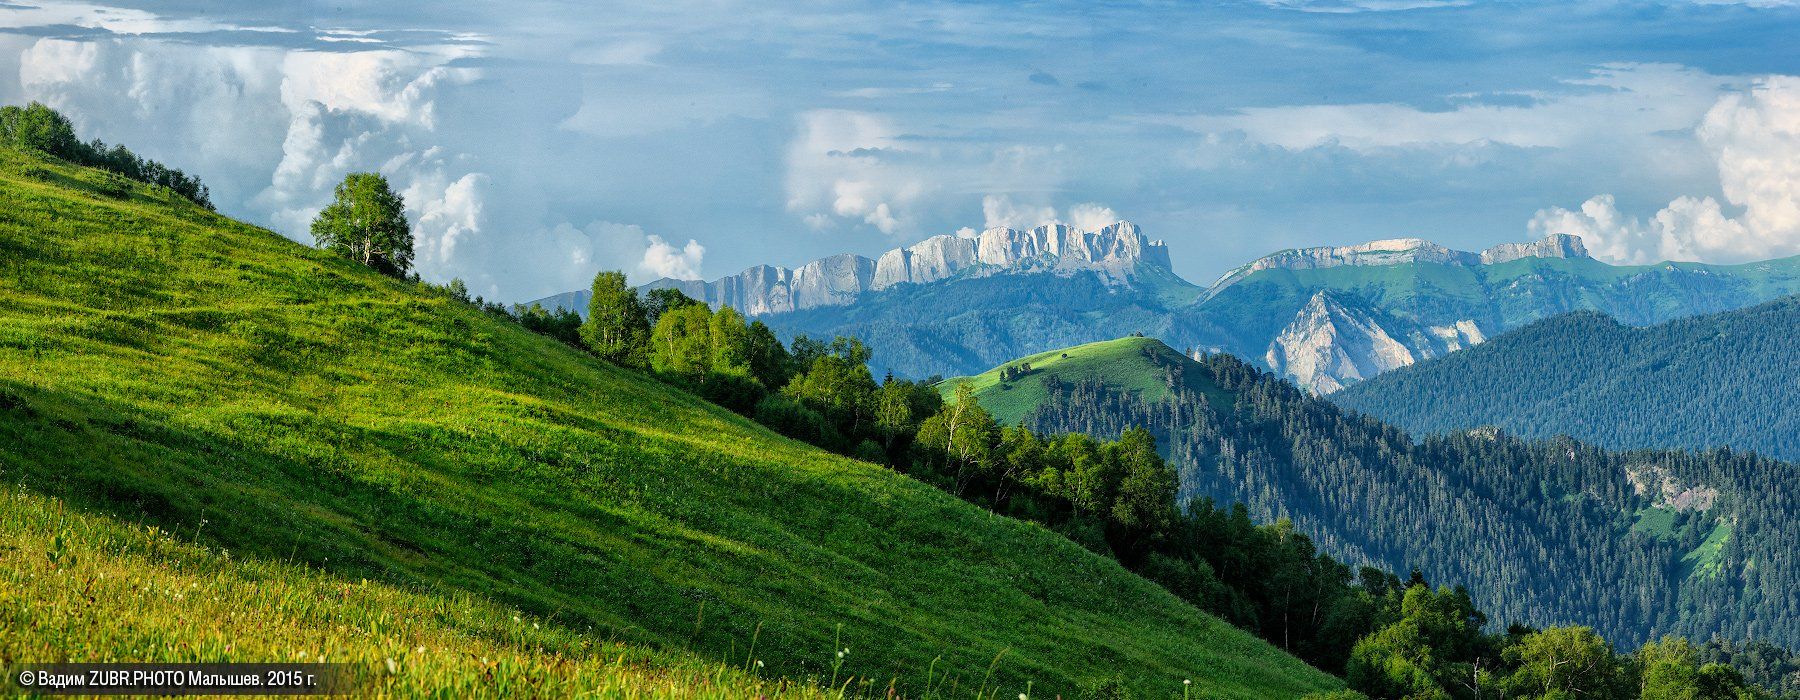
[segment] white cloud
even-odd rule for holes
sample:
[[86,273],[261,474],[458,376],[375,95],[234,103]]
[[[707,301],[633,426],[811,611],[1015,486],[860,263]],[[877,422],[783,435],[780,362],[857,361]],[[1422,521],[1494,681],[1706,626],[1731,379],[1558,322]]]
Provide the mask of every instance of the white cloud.
[[1530,223],[1533,232],[1579,234],[1598,258],[1638,264],[1663,260],[1700,260],[1734,262],[1800,254],[1800,77],[1771,76],[1747,91],[1724,95],[1707,113],[1694,133],[1716,158],[1721,189],[1729,204],[1742,208],[1741,217],[1727,217],[1720,203],[1712,197],[1680,196],[1645,222],[1619,213],[1610,194],[1590,198],[1577,213],[1556,207],[1538,212]]
[[1004,195],[988,195],[983,198],[982,205],[984,220],[984,228],[998,228],[1027,229],[1059,221],[1055,209],[1048,206],[1021,205]]
[[1082,203],[1071,206],[1067,212],[1067,223],[1079,231],[1094,231],[1117,222],[1121,219],[1111,208],[1095,203]]
[[683,247],[677,248],[656,235],[648,235],[646,239],[647,246],[640,263],[640,268],[658,276],[680,279],[698,279],[701,275],[700,271],[705,248],[695,240],[689,239]]
[[1067,209],[1065,216],[1059,216],[1055,208],[1050,206],[1022,205],[1005,195],[987,195],[983,199],[984,228],[996,228],[1029,229],[1048,224],[1063,223],[1082,231],[1094,231],[1119,221],[1120,217],[1109,207],[1095,203],[1080,203],[1072,205]]
[[415,228],[415,258],[420,274],[441,280],[454,275],[446,274],[459,260],[459,245],[481,234],[485,224],[484,210],[485,188],[489,177],[479,173],[468,173],[445,185],[425,179],[417,179],[403,194],[409,209],[418,216]]
[[906,161],[909,148],[897,139],[898,129],[882,115],[843,110],[816,110],[801,115],[800,133],[790,145],[787,157],[788,209],[802,214],[815,227],[830,223],[818,217],[825,214],[865,224],[891,235],[910,228],[912,222],[905,217],[909,208],[936,187],[929,173]]
[[639,38],[579,48],[572,52],[569,58],[572,63],[603,66],[648,66],[655,65],[654,60],[664,49],[662,42]]
[[701,276],[705,247],[692,238],[679,248],[658,235],[648,234],[639,226],[594,220],[582,228],[566,222],[541,233],[525,243],[538,246],[550,253],[554,264],[545,266],[545,294],[586,287],[597,271],[614,269],[625,271],[633,284],[643,284],[659,278],[696,279]]
[[1490,142],[1532,148],[1576,148],[1669,131],[1688,130],[1736,79],[1711,75],[1698,70],[1663,64],[1612,64],[1595,69],[1588,76],[1563,81],[1567,88],[1553,93],[1511,93],[1505,97],[1529,99],[1529,104],[1468,103],[1446,110],[1428,110],[1396,103],[1331,104],[1249,108],[1226,115],[1164,116],[1144,118],[1149,122],[1175,125],[1204,133],[1241,132],[1251,140],[1297,150],[1323,145],[1338,145],[1360,151],[1409,146]]

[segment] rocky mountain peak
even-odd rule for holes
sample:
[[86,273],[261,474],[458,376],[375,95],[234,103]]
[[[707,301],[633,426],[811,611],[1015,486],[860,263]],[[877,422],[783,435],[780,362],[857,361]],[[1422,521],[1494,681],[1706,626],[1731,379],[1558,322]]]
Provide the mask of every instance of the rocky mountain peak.
[[[960,275],[1023,272],[1071,273],[1091,270],[1118,282],[1130,279],[1141,264],[1169,269],[1170,262],[1165,242],[1146,238],[1135,224],[1121,220],[1090,232],[1057,222],[1026,230],[992,227],[970,238],[940,234],[871,258],[852,254],[830,256],[792,268],[763,265],[712,281],[661,279],[643,286],[648,289],[672,287],[715,306],[729,305],[751,315],[758,315],[849,304],[862,294],[908,283],[930,283]],[[551,298],[584,311],[584,292],[574,292]]]

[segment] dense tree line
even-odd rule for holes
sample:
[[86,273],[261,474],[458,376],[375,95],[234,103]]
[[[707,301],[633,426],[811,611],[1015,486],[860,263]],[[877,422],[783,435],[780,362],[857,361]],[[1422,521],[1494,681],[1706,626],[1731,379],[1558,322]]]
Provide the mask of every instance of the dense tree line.
[[1333,401],[1423,435],[1492,424],[1526,437],[1548,438],[1560,434],[1618,449],[1653,447],[1700,449],[1727,446],[1787,459],[1800,459],[1800,413],[1790,409],[1799,402],[1800,338],[1789,330],[1800,324],[1800,298],[1790,297],[1747,309],[1680,320],[1644,328],[1628,327],[1598,313],[1584,312],[1539,322],[1500,336],[1474,348],[1379,376],[1332,396]]
[[213,209],[208,189],[198,178],[182,171],[136,155],[123,145],[108,145],[97,139],[86,143],[79,139],[69,119],[37,101],[23,107],[9,105],[0,108],[0,142],[13,147],[37,151],[80,165],[99,168],[133,180],[167,188],[209,210]]

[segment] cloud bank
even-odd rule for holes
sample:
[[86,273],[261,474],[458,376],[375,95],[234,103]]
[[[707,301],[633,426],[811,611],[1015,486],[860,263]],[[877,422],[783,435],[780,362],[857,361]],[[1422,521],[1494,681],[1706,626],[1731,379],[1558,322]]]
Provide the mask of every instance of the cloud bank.
[[1761,80],[1747,91],[1726,95],[1707,112],[1694,132],[1716,160],[1720,188],[1727,203],[1740,214],[1728,215],[1725,206],[1711,196],[1680,196],[1645,221],[1619,212],[1611,195],[1594,196],[1574,211],[1557,207],[1539,211],[1530,222],[1531,231],[1541,234],[1562,233],[1579,235],[1598,258],[1625,263],[1646,263],[1664,260],[1737,262],[1800,254],[1800,77],[1774,76]]

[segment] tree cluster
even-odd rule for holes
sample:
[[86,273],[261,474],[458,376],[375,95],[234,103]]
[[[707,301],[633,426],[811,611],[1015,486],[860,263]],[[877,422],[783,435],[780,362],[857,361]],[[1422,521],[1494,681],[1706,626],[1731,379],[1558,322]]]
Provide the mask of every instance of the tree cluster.
[[9,105],[0,108],[0,142],[13,147],[36,151],[80,165],[99,168],[132,180],[163,187],[209,210],[213,209],[208,189],[198,178],[135,154],[123,145],[108,145],[98,139],[83,143],[77,136],[70,120],[58,112],[38,102],[32,102],[24,107]]

